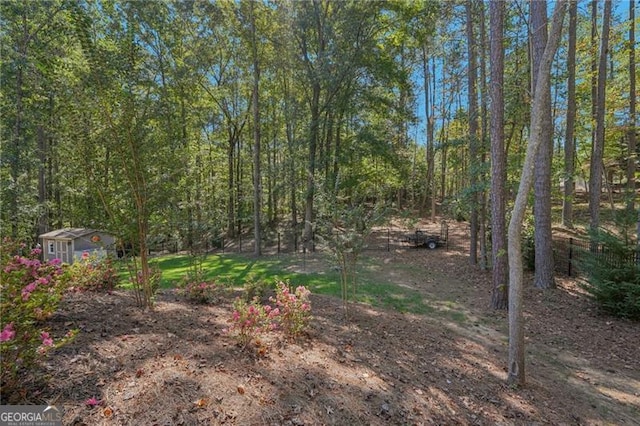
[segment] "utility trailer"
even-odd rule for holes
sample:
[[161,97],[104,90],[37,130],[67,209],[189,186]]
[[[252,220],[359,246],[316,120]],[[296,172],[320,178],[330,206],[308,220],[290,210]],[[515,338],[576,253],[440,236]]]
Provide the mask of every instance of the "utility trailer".
[[439,235],[431,233],[421,230],[417,230],[413,233],[405,235],[402,241],[410,244],[415,247],[425,247],[432,250],[445,245],[448,237],[448,226],[446,222],[442,222]]

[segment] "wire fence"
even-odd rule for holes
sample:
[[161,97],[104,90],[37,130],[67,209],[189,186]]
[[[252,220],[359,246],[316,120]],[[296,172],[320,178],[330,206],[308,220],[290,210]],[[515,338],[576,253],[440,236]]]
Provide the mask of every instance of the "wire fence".
[[[640,265],[640,252],[636,251],[623,254],[608,247],[603,243],[593,243],[587,240],[576,238],[555,236],[553,242],[554,266],[557,274],[572,277],[582,275],[581,268],[588,256],[594,256],[613,266]],[[267,232],[262,238],[261,252],[266,255],[306,253],[327,249],[329,237],[314,233],[309,241],[305,241],[302,231],[293,229]],[[369,251],[391,251],[399,249],[423,246],[412,240],[412,236],[416,235],[416,230],[406,230],[395,228],[378,228],[369,233],[362,250]],[[254,239],[252,234],[242,234],[233,238],[221,237],[202,242],[199,250],[211,253],[254,253]],[[448,227],[443,227],[439,230],[433,229],[420,231],[439,238],[438,247],[468,255],[470,248],[469,232],[449,234]],[[150,253],[157,254],[176,253],[189,250],[177,241],[167,241],[150,246]]]
[[[269,232],[262,236],[261,247],[261,252],[266,255],[273,254],[300,253],[313,252],[327,248],[331,238],[337,237],[338,233],[328,237],[324,235],[313,233],[309,241],[305,240],[301,231],[289,230],[283,230],[275,232]],[[401,248],[416,246],[409,241],[409,237],[416,232],[394,228],[380,228],[374,230],[367,235],[364,243],[363,250],[368,251],[390,251]],[[200,242],[196,250],[211,253],[251,253],[255,251],[254,243],[255,239],[252,234],[243,234],[231,238],[222,236],[218,238]],[[155,255],[194,251],[194,247],[189,248],[186,244],[179,241],[165,241],[150,245],[150,252]],[[451,240],[445,230],[434,231],[426,230],[424,235],[431,235],[438,238],[438,246],[446,249],[463,244],[455,239]]]

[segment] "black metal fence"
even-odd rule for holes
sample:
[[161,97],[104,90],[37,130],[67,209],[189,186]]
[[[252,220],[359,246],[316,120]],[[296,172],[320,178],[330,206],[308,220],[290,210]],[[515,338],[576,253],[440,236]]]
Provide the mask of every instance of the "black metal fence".
[[[266,254],[297,253],[313,252],[328,245],[328,238],[314,233],[308,243],[303,237],[301,231],[287,230],[283,230],[275,232],[269,232],[262,236],[261,250]],[[406,236],[414,231],[386,228],[373,230],[366,238],[364,250],[377,251],[389,251],[399,248],[406,248],[411,246],[406,243]],[[213,253],[250,253],[254,251],[254,239],[252,234],[242,234],[233,238],[223,237],[208,241],[202,241],[198,250]],[[174,253],[190,251],[188,245],[178,241],[166,241],[150,245],[150,252],[153,254]],[[446,250],[457,242],[448,240],[446,234],[442,245]]]
[[581,275],[580,267],[586,259],[586,256],[596,256],[608,264],[617,267],[625,266],[640,265],[640,252],[634,251],[623,253],[612,249],[603,243],[594,243],[587,240],[578,239],[570,237],[566,238],[554,238],[553,246],[554,254],[555,269],[557,273],[571,277]]

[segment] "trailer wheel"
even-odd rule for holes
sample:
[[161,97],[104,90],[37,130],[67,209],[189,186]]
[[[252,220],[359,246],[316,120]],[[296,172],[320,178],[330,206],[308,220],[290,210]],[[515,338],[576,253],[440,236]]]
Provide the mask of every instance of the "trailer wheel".
[[426,245],[428,249],[432,250],[437,248],[437,244],[436,241],[431,240],[427,242]]

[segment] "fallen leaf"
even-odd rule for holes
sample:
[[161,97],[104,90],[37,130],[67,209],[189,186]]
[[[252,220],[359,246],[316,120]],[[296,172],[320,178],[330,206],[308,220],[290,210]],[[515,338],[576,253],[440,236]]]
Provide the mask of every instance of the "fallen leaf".
[[240,384],[237,388],[238,393],[242,395],[245,393],[245,388],[241,385]]
[[201,398],[196,401],[193,403],[197,406],[195,407],[201,408],[205,407],[208,403],[209,402],[207,398]]
[[113,415],[113,411],[110,407],[106,407],[103,411],[103,415],[107,418],[109,418]]
[[144,374],[144,370],[141,368],[136,371],[136,378],[139,378]]

